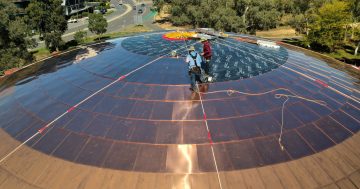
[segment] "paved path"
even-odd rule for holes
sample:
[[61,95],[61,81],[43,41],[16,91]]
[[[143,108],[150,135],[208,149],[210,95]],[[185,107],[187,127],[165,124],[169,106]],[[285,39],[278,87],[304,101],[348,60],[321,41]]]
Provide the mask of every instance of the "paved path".
[[[108,28],[107,33],[113,32],[118,28],[124,25],[121,25],[121,23],[126,24],[128,21],[128,15],[131,11],[132,9],[130,5],[128,4],[124,4],[125,8],[126,7],[125,11],[121,14],[114,17],[112,17],[107,20],[108,24]],[[68,32],[62,36],[65,41],[68,41],[72,39],[74,34],[77,33],[75,32],[81,30],[85,31],[89,31],[89,29],[84,25],[75,29],[69,30],[72,32]],[[88,35],[93,35],[92,33],[88,32]],[[119,26],[120,24],[121,26]]]

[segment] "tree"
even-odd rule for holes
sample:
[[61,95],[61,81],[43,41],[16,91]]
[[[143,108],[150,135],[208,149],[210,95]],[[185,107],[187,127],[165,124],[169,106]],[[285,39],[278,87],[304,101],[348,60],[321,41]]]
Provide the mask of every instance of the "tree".
[[247,18],[246,16],[248,11],[250,7],[250,0],[235,0],[234,3],[235,3],[234,7],[237,13],[237,15],[241,16],[243,21],[243,25],[246,25],[248,23]]
[[63,13],[64,12],[62,4],[62,0],[33,0],[26,9],[28,24],[35,30],[40,33],[40,38],[45,40],[46,47],[52,50],[57,50],[60,45],[62,41],[61,37],[67,29],[67,23]]
[[358,28],[354,29],[354,35],[353,39],[356,45],[354,52],[354,55],[357,56],[358,54],[358,53],[360,46],[360,29],[357,27]]
[[108,25],[107,21],[103,16],[102,14],[90,14],[89,19],[89,23],[88,27],[91,32],[96,34],[99,35],[105,33],[107,31],[107,27]]
[[34,46],[34,41],[27,38],[30,33],[30,30],[25,23],[23,18],[20,15],[20,10],[15,7],[13,3],[9,2],[6,0],[0,0],[0,73],[7,69],[15,67],[20,67],[28,62],[32,60],[32,55],[26,50],[29,48]]
[[87,33],[86,31],[82,31],[80,30],[76,32],[74,36],[74,40],[78,43],[76,44],[80,44],[84,42],[84,38],[86,37]]
[[160,12],[165,4],[167,2],[164,0],[153,0],[153,4],[156,8],[157,11]]
[[191,25],[194,27],[212,27],[218,30],[229,31],[233,31],[237,32],[240,31],[244,31],[245,27],[243,23],[243,19],[238,15],[235,9],[235,0],[171,0],[171,7],[170,11],[171,15],[170,19],[174,25]]
[[290,5],[291,8],[291,3],[287,3],[286,5],[281,5],[284,7],[276,7],[276,1],[270,0],[235,0],[235,5],[234,7],[238,15],[242,17],[243,24],[250,33],[255,34],[255,31],[259,29],[261,30],[275,28],[279,24],[281,13],[277,9],[285,11],[288,11]]
[[296,2],[289,0],[274,0],[275,7],[279,12],[283,14],[288,13],[290,13],[294,11],[294,3]]
[[310,24],[309,28],[310,28],[309,34],[307,37],[307,39],[311,45],[319,46],[328,48],[328,51],[333,52],[337,46],[341,44],[344,38],[346,27],[350,21],[349,8],[347,3],[342,1],[334,0],[335,1],[325,3],[320,7],[314,16],[314,22]]
[[242,29],[244,28],[244,26],[242,20],[239,16],[236,15],[236,11],[235,10],[224,7],[220,7],[222,8],[217,8],[210,17],[211,22],[214,23],[214,28],[217,30],[231,31],[238,32]]
[[293,28],[294,28],[297,33],[302,34],[306,32],[307,23],[307,19],[304,14],[300,14],[302,13],[293,15],[292,19],[290,20],[288,24]]
[[351,13],[351,20],[353,24],[351,26],[351,39],[354,39],[354,34],[357,26],[357,22],[360,21],[360,0],[349,0],[350,9]]

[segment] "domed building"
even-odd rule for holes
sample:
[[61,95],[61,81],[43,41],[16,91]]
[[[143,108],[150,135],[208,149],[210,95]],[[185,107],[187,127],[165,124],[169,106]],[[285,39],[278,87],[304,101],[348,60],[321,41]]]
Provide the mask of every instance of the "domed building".
[[190,92],[188,70],[185,58],[189,46],[194,46],[197,52],[202,52],[202,43],[190,38],[175,38],[163,31],[115,39],[72,50],[31,65],[0,80],[0,188],[68,189],[73,188],[172,188],[199,189],[218,188],[222,189],[241,188],[360,188],[360,137],[358,132],[360,128],[360,76],[359,71],[316,53],[284,44],[278,44],[273,48],[250,43],[259,39],[249,36],[229,33],[227,37],[210,39],[213,53],[210,70],[213,83],[198,83],[199,92]]

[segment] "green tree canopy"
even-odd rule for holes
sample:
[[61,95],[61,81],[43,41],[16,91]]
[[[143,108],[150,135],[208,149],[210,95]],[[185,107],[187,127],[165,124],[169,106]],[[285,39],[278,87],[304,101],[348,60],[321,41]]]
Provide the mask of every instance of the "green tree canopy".
[[46,46],[52,50],[58,49],[62,41],[61,37],[67,29],[67,23],[64,14],[63,6],[61,6],[63,0],[32,0],[26,10],[29,26],[30,24],[31,28],[39,32],[41,39],[42,37],[45,41]]
[[78,43],[76,44],[80,44],[84,42],[84,38],[86,37],[87,33],[86,31],[82,31],[80,30],[76,32],[74,36],[74,40]]
[[174,0],[168,1],[162,0],[158,0],[156,5],[160,6],[169,3],[171,7],[170,11],[171,15],[170,20],[176,25],[191,25],[195,27],[211,27],[219,30],[239,32],[240,31],[254,31],[257,29],[268,29],[276,27],[279,23],[282,12],[286,13],[291,11],[294,3],[283,0]]
[[349,4],[343,1],[333,0],[335,1],[325,3],[318,9],[315,15],[313,15],[314,19],[314,22],[310,24],[309,29],[310,27],[309,35],[306,37],[310,44],[317,46],[324,47],[328,48],[329,51],[334,51],[337,46],[342,43],[346,30],[346,26],[350,23]]
[[0,0],[0,72],[15,67],[19,67],[23,65],[32,59],[32,55],[26,49],[33,46],[34,42],[26,37],[30,34],[30,30],[25,23],[23,19],[20,15],[20,11],[11,3],[5,0]]
[[103,16],[102,14],[90,14],[89,19],[89,25],[88,27],[91,32],[96,34],[99,35],[105,33],[107,31],[107,27],[108,25],[107,21]]

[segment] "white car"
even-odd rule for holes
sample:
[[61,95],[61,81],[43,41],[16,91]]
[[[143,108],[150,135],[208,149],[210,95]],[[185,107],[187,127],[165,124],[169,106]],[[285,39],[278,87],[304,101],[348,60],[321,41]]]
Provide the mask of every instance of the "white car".
[[79,21],[76,19],[70,19],[66,22],[71,23],[77,23]]

